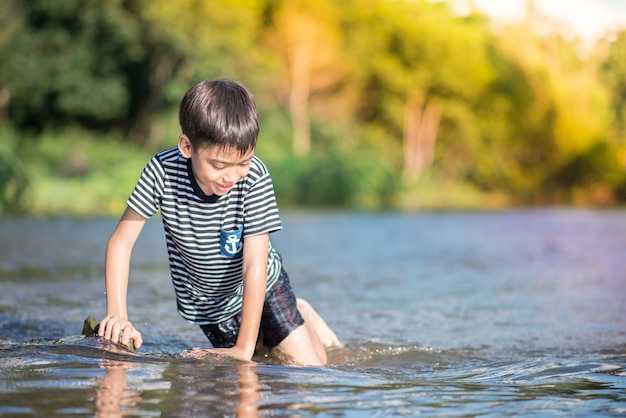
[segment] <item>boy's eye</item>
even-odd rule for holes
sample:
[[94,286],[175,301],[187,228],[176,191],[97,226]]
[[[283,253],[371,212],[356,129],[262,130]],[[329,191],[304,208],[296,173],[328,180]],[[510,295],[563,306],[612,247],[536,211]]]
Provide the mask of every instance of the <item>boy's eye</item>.
[[236,164],[227,164],[220,162],[213,161],[209,161],[210,165],[216,170],[223,170],[230,166],[235,166],[235,165],[242,168],[249,168],[251,164],[251,161],[246,161]]

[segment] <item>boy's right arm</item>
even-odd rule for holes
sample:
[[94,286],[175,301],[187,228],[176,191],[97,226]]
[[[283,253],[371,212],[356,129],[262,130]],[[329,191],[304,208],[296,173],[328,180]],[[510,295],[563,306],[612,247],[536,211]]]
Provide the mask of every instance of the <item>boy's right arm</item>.
[[127,291],[129,278],[130,258],[133,247],[144,225],[146,220],[131,208],[127,207],[107,245],[105,264],[105,280],[107,315],[100,323],[98,335],[115,343],[127,345],[131,339],[137,349],[143,344],[141,335],[128,320],[127,305]]

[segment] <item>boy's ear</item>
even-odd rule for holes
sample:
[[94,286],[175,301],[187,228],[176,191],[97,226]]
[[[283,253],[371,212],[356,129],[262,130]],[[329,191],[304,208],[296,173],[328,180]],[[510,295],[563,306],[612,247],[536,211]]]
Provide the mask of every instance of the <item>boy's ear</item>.
[[179,136],[178,147],[179,151],[180,151],[183,156],[183,157],[188,159],[191,158],[193,147],[189,139],[186,135],[182,134]]

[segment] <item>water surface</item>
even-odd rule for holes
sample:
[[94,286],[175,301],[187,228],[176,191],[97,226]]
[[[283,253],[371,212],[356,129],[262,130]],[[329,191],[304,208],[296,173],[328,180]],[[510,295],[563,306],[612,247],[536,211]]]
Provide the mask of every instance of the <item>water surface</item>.
[[95,340],[79,337],[87,315],[104,316],[103,268],[104,246],[117,221],[113,219],[3,219],[0,223],[0,416],[329,416],[500,416],[504,415],[589,416],[624,416],[626,410],[626,212],[553,209],[482,213],[283,213],[284,229],[271,239],[282,254],[297,295],[309,299],[347,345],[330,353],[332,364],[325,368],[304,368],[278,365],[270,358],[258,355],[256,363],[181,359],[176,355],[185,348],[209,345],[200,329],[184,322],[176,313],[160,221],[149,221],[134,251],[128,312],[146,341],[137,356],[108,351]]

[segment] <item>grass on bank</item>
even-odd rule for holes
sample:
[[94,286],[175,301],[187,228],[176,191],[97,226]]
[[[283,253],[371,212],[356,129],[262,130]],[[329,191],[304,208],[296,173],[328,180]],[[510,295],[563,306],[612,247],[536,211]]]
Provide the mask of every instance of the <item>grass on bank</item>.
[[117,136],[93,136],[84,132],[67,132],[63,134],[50,134],[40,138],[28,140],[17,147],[17,154],[21,161],[27,174],[28,186],[21,205],[25,213],[38,215],[71,216],[120,215],[124,209],[126,200],[131,192],[142,170],[153,153],[126,142],[122,142]]
[[[5,158],[10,152],[12,161],[26,177],[27,187],[21,199],[17,213],[44,216],[119,216],[124,209],[126,200],[134,187],[143,168],[156,151],[144,149],[113,134],[101,135],[72,130],[61,133],[49,133],[41,137],[20,140],[3,134]],[[267,162],[273,177],[280,208],[326,208],[330,207],[359,209],[426,210],[437,209],[466,210],[506,207],[509,202],[505,195],[485,195],[469,184],[459,181],[428,176],[409,186],[403,185],[399,178],[366,157],[357,155],[345,156],[338,155],[325,158],[296,159],[292,157]],[[6,152],[7,144],[11,150]]]

